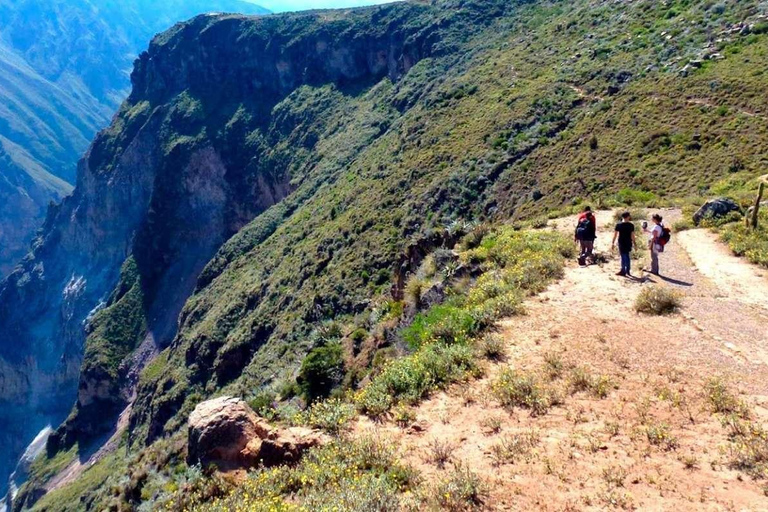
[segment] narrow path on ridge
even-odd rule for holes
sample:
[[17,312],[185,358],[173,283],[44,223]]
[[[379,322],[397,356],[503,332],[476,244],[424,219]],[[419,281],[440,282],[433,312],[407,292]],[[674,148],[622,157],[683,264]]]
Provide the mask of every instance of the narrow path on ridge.
[[[562,279],[526,303],[527,314],[501,321],[498,328],[507,345],[508,357],[502,363],[488,363],[484,377],[436,394],[412,410],[416,419],[408,428],[361,419],[355,428],[358,434],[369,430],[392,439],[406,461],[418,469],[429,483],[448,478],[450,466],[440,470],[427,456],[436,440],[453,448],[452,461],[464,463],[487,483],[487,495],[482,508],[495,510],[603,510],[607,508],[634,508],[649,510],[767,510],[764,485],[727,466],[729,439],[718,415],[713,414],[704,390],[705,382],[720,376],[752,407],[756,421],[766,423],[768,413],[768,271],[733,256],[714,234],[701,230],[676,233],[661,258],[661,277],[649,276],[634,280],[615,276],[619,263],[610,250],[614,212],[601,211],[597,214],[599,229],[596,250],[609,258],[608,263],[581,268],[569,262]],[[603,400],[585,392],[565,395],[564,403],[535,418],[526,409],[504,410],[495,399],[489,386],[505,367],[541,374],[545,359],[563,361],[565,378],[575,368],[584,368],[593,375],[607,376],[615,386]],[[663,318],[636,314],[633,301],[644,286],[669,286],[682,296],[681,312]],[[496,464],[492,453],[500,443],[514,444],[517,435],[535,431],[541,441],[513,463]],[[550,222],[550,227],[572,234],[575,216]],[[673,441],[665,449],[651,442],[651,432],[661,431]],[[670,226],[681,214],[677,210],[660,211]],[[490,427],[493,417],[502,425],[497,433]],[[640,261],[633,261],[633,273],[640,276]],[[644,247],[645,237],[638,232],[638,243]]]

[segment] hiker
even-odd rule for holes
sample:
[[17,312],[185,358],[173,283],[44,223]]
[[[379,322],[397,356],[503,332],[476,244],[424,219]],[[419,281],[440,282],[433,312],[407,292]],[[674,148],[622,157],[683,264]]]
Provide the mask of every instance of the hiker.
[[653,226],[649,231],[647,222],[643,222],[643,231],[649,236],[649,247],[651,258],[651,265],[650,274],[659,275],[659,255],[664,249],[665,242],[664,237],[668,230],[665,230],[662,224],[663,220],[662,216],[658,214],[654,214],[652,217]]
[[631,277],[631,251],[636,248],[635,233],[635,227],[631,220],[631,216],[630,212],[624,212],[621,216],[621,222],[616,225],[612,243],[612,247],[618,247],[621,259],[621,269],[616,275],[623,276]]
[[596,236],[596,232],[597,226],[596,219],[590,207],[586,206],[578,219],[575,234],[575,240],[580,243],[580,254],[578,259],[579,265],[584,266],[587,264],[587,259],[594,261],[593,255],[594,243]]

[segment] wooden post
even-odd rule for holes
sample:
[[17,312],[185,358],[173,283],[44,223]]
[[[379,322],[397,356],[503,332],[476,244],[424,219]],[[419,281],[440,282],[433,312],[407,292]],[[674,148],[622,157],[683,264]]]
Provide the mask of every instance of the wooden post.
[[759,222],[759,214],[760,204],[762,200],[763,195],[765,186],[765,182],[761,182],[759,185],[758,193],[753,209],[750,221],[750,227],[757,230]]

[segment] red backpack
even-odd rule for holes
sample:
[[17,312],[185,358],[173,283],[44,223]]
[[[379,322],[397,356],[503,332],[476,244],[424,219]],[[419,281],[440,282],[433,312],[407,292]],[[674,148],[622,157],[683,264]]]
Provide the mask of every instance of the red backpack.
[[671,238],[671,229],[667,227],[662,225],[662,234],[658,237],[657,242],[661,249],[661,252],[663,252],[665,246],[670,242]]

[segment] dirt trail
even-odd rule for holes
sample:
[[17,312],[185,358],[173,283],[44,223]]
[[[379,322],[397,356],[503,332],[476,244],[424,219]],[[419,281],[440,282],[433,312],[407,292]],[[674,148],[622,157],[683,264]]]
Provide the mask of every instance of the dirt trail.
[[[765,271],[732,256],[710,233],[698,230],[676,234],[661,259],[662,276],[632,280],[615,276],[618,261],[582,268],[570,263],[563,278],[526,304],[527,314],[500,322],[499,331],[507,342],[507,361],[488,364],[485,377],[437,394],[413,410],[416,421],[406,429],[387,422],[378,426],[362,419],[357,431],[370,429],[399,445],[403,458],[420,470],[428,483],[445,479],[450,472],[427,461],[435,439],[453,446],[452,460],[464,462],[482,477],[488,486],[483,508],[491,510],[601,510],[615,508],[656,510],[768,510],[765,482],[756,482],[727,465],[728,436],[717,415],[712,413],[703,391],[705,381],[722,375],[752,408],[759,421],[768,420],[768,279]],[[489,387],[505,366],[541,374],[545,359],[563,361],[564,377],[551,382],[553,386],[564,385],[575,367],[610,378],[614,388],[604,400],[585,392],[565,395],[564,403],[535,418],[521,408],[510,412],[500,407]],[[667,285],[682,295],[682,312],[666,318],[641,316],[632,309],[635,298],[644,286]],[[541,439],[531,451],[522,450],[516,462],[494,463],[494,447],[532,430]],[[613,212],[599,212],[597,250],[610,256]],[[553,228],[572,233],[574,217],[551,222]],[[678,210],[661,211],[669,225],[679,216]],[[663,432],[661,444],[653,444],[650,432]],[[493,432],[491,418],[500,419],[500,431]]]

